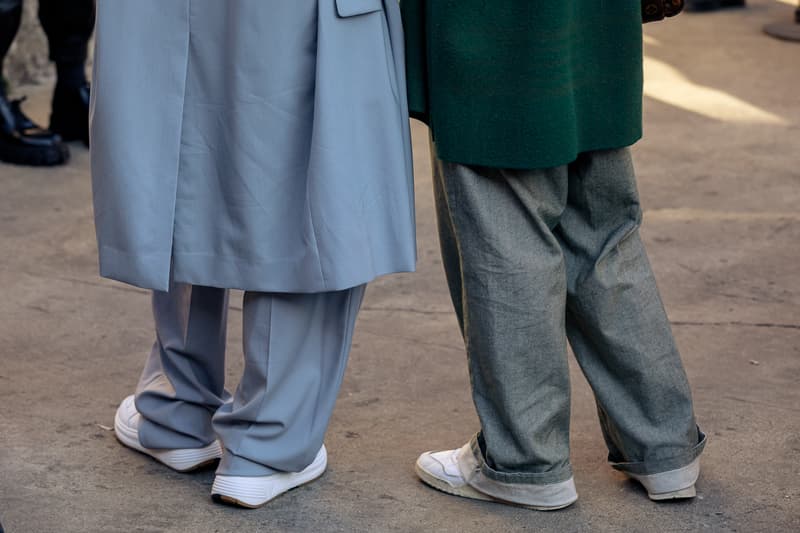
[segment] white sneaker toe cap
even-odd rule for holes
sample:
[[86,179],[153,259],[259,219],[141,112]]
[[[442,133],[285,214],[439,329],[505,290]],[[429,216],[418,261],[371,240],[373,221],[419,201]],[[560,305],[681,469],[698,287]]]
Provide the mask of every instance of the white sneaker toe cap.
[[417,467],[427,473],[441,481],[443,481],[454,487],[460,487],[466,485],[466,481],[461,474],[456,461],[458,450],[448,450],[439,452],[428,452],[421,454],[417,461]]
[[203,448],[189,449],[182,449],[160,450],[146,448],[140,443],[138,430],[142,417],[136,408],[134,395],[130,395],[122,401],[116,412],[114,426],[116,437],[123,445],[148,455],[176,471],[185,472],[193,470],[220,458],[222,454],[221,444],[216,440]]

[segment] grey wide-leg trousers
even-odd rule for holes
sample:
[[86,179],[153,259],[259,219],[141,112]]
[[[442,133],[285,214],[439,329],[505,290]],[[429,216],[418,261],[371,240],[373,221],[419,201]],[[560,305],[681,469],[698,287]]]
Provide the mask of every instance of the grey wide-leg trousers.
[[139,428],[140,443],[147,448],[166,449],[203,447],[220,438],[225,452],[217,472],[224,475],[257,476],[301,471],[313,461],[322,444],[344,374],[357,315],[365,292],[365,286],[337,292],[311,294],[245,293],[243,313],[245,369],[239,385],[232,397],[224,389],[226,328],[228,293],[223,289],[175,284],[169,292],[154,292],[152,299],[157,338],[139,382],[136,395],[136,405],[143,418]]
[[658,473],[686,466],[701,453],[706,439],[696,427],[689,385],[639,232],[641,212],[629,149],[587,152],[570,165],[541,170],[514,170],[467,166],[437,160],[434,145],[434,185],[442,253],[451,295],[465,339],[474,399],[482,429],[471,444],[486,476],[505,483],[547,484],[563,481],[572,476],[569,458],[570,385],[567,355],[568,340],[595,394],[599,416],[612,464],[619,469],[640,474]]

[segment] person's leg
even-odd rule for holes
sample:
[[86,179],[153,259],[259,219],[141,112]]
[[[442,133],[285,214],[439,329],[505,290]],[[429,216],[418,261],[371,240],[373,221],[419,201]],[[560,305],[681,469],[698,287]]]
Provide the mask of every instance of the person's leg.
[[95,0],[39,0],[39,19],[48,39],[50,59],[56,64],[58,78],[57,83],[65,88],[79,88],[87,83],[85,68],[88,55],[88,45],[94,28],[95,14]]
[[704,437],[696,427],[689,385],[639,232],[641,213],[631,157],[628,149],[584,153],[569,168],[569,189],[568,206],[556,231],[565,254],[568,274],[567,332],[577,359],[596,395],[601,424],[610,452],[610,461],[619,469],[632,474],[647,475],[670,471],[690,465],[702,452]]
[[88,145],[88,118],[89,90],[86,75],[86,62],[88,54],[88,45],[94,28],[95,18],[95,0],[39,0],[39,18],[49,42],[50,58],[56,65],[57,83],[53,98],[53,111],[50,128],[61,135],[66,141],[80,140]]
[[154,449],[198,448],[211,444],[216,438],[211,422],[212,415],[226,400],[228,396],[224,389],[226,328],[228,300],[227,290],[181,284],[174,284],[169,293],[153,292],[152,305],[157,337],[140,379],[136,393],[136,409],[143,416],[139,428],[139,440],[144,447]]
[[352,289],[336,292],[312,294],[289,294],[246,292],[244,298],[244,337],[245,367],[243,376],[232,401],[221,407],[213,417],[214,428],[226,449],[217,474],[233,476],[264,476],[285,472],[300,472],[311,463],[320,450],[345,371],[357,316],[365,291],[364,285]]
[[117,410],[115,418],[115,433],[121,443],[154,458],[177,471],[190,471],[221,458],[221,449],[211,425],[211,416],[229,397],[224,388],[227,303],[227,290],[181,284],[173,284],[168,292],[153,292],[152,305],[155,323],[156,339],[142,374],[135,394],[124,399]]
[[5,94],[5,79],[3,75],[4,61],[20,27],[22,14],[22,0],[0,0],[0,95]]
[[[461,320],[467,352],[475,406],[481,422],[481,432],[470,445],[480,473],[469,485],[498,498],[535,505],[535,486],[554,486],[569,481],[569,489],[574,493],[569,457],[569,410],[570,392],[564,319],[566,296],[566,276],[560,246],[552,233],[566,202],[567,167],[536,171],[517,171],[465,166],[434,159],[434,184],[443,258],[454,304]],[[575,497],[566,493],[566,498],[553,503],[553,508],[571,503]],[[541,508],[550,507],[543,500]]]
[[364,296],[365,285],[347,290],[315,294],[287,294],[246,292],[244,303],[244,331],[245,371],[232,401],[226,404],[213,416],[214,427],[224,445],[224,453],[212,489],[212,496],[215,500],[251,508],[260,507],[286,491],[315,479],[323,474],[327,466],[327,454],[323,442],[345,371],[357,316]]
[[3,73],[4,62],[7,54],[20,26],[22,11],[22,0],[0,0],[0,161],[17,164],[39,166],[49,166],[63,164],[69,159],[69,149],[58,136],[38,126],[23,113],[21,106],[24,99],[8,100]]

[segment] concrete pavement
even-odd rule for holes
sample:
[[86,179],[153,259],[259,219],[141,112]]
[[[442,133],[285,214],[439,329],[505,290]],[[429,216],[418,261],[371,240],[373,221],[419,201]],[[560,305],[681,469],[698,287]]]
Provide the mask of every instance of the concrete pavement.
[[[773,40],[761,34],[761,25],[792,13],[787,3],[754,0],[748,10],[688,16],[647,27],[646,137],[635,150],[646,217],[643,232],[694,390],[699,423],[710,438],[694,502],[656,505],[639,488],[608,467],[590,390],[573,364],[573,460],[580,499],[575,506],[561,512],[543,513],[455,498],[430,490],[416,481],[412,465],[419,451],[460,446],[477,427],[469,392],[464,356],[438,256],[425,129],[415,123],[420,272],[382,279],[371,286],[357,332],[350,367],[329,433],[330,470],[321,480],[292,492],[259,511],[243,511],[213,504],[208,497],[213,471],[181,476],[118,444],[109,430],[118,401],[132,391],[153,336],[146,292],[98,278],[86,150],[75,144],[73,162],[58,171],[0,166],[0,519],[8,533],[87,532],[231,532],[264,531],[493,532],[497,531],[634,532],[712,531],[775,532],[800,530],[800,74],[800,45]],[[231,315],[229,381],[234,386],[241,371],[241,301],[237,295]],[[38,88],[29,107],[37,119],[46,120],[48,93]]]

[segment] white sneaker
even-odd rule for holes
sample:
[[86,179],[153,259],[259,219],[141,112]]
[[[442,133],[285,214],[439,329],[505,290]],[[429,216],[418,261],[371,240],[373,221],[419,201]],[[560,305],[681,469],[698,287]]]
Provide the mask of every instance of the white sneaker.
[[114,427],[117,439],[124,445],[147,455],[175,470],[181,472],[188,472],[209,464],[220,458],[222,454],[220,443],[216,440],[212,443],[202,448],[190,449],[151,449],[143,447],[139,440],[138,428],[141,420],[141,415],[136,409],[133,395],[124,398],[116,412]]
[[236,505],[251,509],[259,508],[287,491],[308,483],[318,478],[325,472],[327,465],[327,453],[324,444],[311,464],[299,473],[283,473],[264,476],[249,477],[216,475],[211,494],[214,500]]
[[520,506],[531,509],[544,511],[562,509],[578,500],[573,478],[558,483],[538,485],[505,483],[486,477],[482,472],[478,461],[471,450],[471,446],[468,444],[459,449],[437,452],[426,452],[419,457],[416,463],[416,472],[422,481],[436,489],[451,494],[468,498]]
[[698,457],[690,464],[681,468],[661,473],[648,475],[641,475],[625,472],[627,476],[639,482],[647,491],[650,499],[656,501],[694,498],[696,494],[695,484],[699,476],[700,468],[700,458]]

